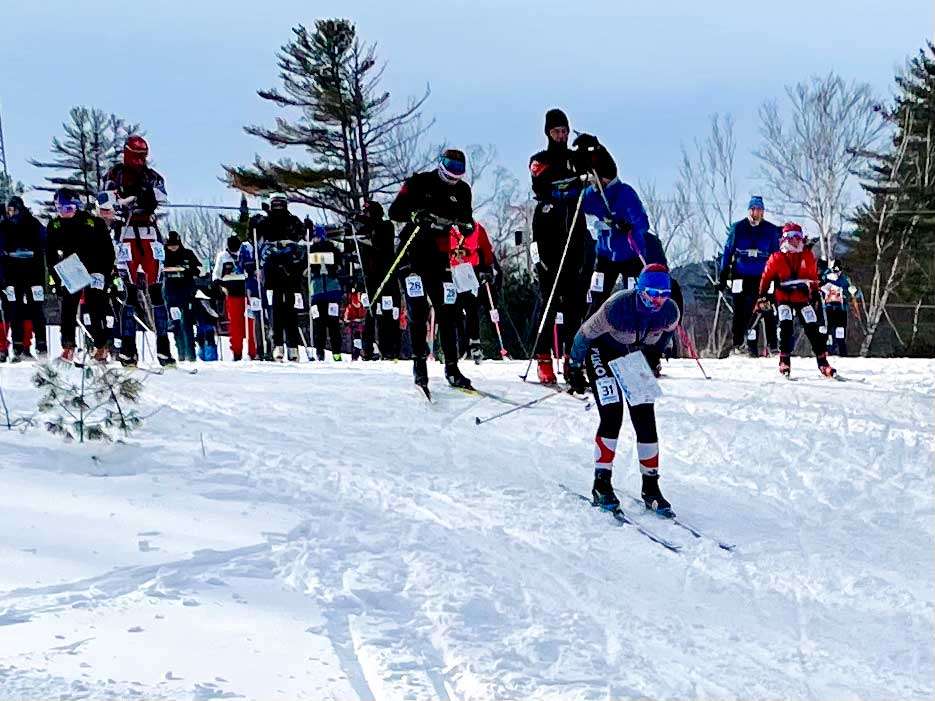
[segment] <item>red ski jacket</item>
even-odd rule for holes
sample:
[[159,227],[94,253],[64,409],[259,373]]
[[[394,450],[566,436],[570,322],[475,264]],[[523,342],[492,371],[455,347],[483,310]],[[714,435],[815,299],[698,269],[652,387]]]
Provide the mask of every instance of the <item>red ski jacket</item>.
[[475,267],[482,266],[488,268],[494,264],[494,253],[486,230],[480,223],[476,222],[473,231],[463,238],[456,227],[451,227],[449,248],[450,254],[450,262],[452,266],[467,262]]
[[777,304],[806,304],[810,302],[812,292],[818,288],[817,262],[811,250],[807,248],[801,252],[776,252],[771,254],[767,262],[759,284],[759,296],[766,294],[771,282],[775,282],[775,298]]

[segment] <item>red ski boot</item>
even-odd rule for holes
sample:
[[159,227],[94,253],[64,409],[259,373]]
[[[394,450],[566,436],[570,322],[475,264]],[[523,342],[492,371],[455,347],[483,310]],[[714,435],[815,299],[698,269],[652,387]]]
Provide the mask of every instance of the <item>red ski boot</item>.
[[557,381],[550,354],[540,354],[536,356],[538,363],[537,371],[540,384],[545,385],[556,385]]

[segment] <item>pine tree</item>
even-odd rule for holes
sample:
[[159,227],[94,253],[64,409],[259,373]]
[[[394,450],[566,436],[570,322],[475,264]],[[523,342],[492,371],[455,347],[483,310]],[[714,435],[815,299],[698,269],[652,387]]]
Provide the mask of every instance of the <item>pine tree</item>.
[[[929,43],[926,49],[920,51],[896,79],[898,93],[893,107],[883,112],[892,129],[892,139],[884,152],[866,154],[872,160],[862,185],[868,196],[868,202],[858,208],[855,218],[858,241],[849,262],[855,277],[870,287],[865,294],[867,314],[867,333],[861,348],[861,355],[868,355],[874,336],[885,317],[887,304],[902,303],[917,305],[912,328],[904,328],[902,335],[894,323],[894,329],[907,351],[912,346],[918,331],[918,311],[921,305],[935,302],[935,153],[935,45]],[[925,343],[933,345],[931,336]]]
[[50,150],[55,159],[48,161],[34,159],[29,162],[37,168],[56,171],[56,175],[45,177],[49,185],[37,186],[37,190],[52,192],[64,186],[74,189],[90,203],[103,188],[105,178],[109,169],[119,158],[128,135],[142,133],[138,124],[130,124],[113,114],[108,115],[100,109],[77,106],[69,111],[69,121],[63,123],[64,138],[53,137]]
[[317,20],[312,32],[300,25],[293,29],[293,38],[278,54],[282,90],[259,91],[258,95],[284,109],[297,110],[302,114],[295,122],[280,116],[273,130],[251,125],[245,130],[279,148],[302,146],[310,158],[308,165],[284,159],[274,163],[257,158],[251,167],[224,166],[229,184],[248,193],[285,191],[291,200],[330,212],[343,220],[361,211],[363,203],[379,195],[389,195],[411,170],[424,129],[419,110],[428,96],[428,89],[420,99],[412,100],[399,112],[390,112],[389,93],[378,88],[385,67],[377,62],[374,45],[361,44],[353,24],[343,19]]
[[[14,182],[8,174],[0,173],[0,207],[4,207],[7,202],[14,196],[23,196],[25,188],[22,182]],[[0,219],[3,219],[3,213],[0,213]]]

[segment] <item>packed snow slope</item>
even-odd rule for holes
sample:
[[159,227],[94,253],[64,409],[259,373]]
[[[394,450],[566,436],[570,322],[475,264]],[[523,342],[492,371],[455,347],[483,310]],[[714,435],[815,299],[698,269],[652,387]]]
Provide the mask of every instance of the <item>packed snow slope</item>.
[[[199,373],[147,377],[143,411],[159,410],[124,445],[66,446],[40,428],[0,434],[0,698],[208,698],[378,700],[605,699],[931,699],[933,695],[933,503],[933,409],[935,362],[900,360],[840,360],[841,373],[864,383],[821,380],[811,359],[794,360],[795,383],[779,378],[773,359],[708,361],[709,382],[690,360],[669,363],[658,408],[664,491],[684,520],[737,546],[732,553],[646,513],[638,521],[684,546],[672,553],[558,489],[559,482],[589,492],[596,410],[561,394],[488,425],[474,422],[506,406],[447,389],[438,366],[431,368],[437,403],[431,406],[412,388],[409,363],[199,365]],[[516,379],[526,364],[492,362],[463,368],[478,386],[521,402],[549,391]],[[16,416],[33,410],[38,392],[28,385],[30,368],[6,366],[0,372],[7,403]],[[623,427],[615,475],[619,491],[636,494],[639,482],[631,427]]]

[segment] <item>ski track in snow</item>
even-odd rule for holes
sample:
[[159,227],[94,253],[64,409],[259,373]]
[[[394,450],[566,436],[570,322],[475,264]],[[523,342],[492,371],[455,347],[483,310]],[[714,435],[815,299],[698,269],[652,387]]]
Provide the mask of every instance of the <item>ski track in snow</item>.
[[[498,699],[932,699],[935,482],[933,463],[935,361],[840,359],[841,374],[867,381],[842,384],[821,379],[810,359],[794,359],[795,384],[779,378],[772,360],[731,359],[704,363],[714,379],[706,383],[691,360],[669,362],[657,411],[664,492],[687,522],[738,546],[732,554],[648,514],[634,514],[640,523],[684,546],[674,554],[559,491],[558,482],[589,492],[596,410],[563,396],[478,427],[473,420],[504,410],[505,404],[448,390],[437,366],[430,368],[436,404],[430,405],[411,389],[410,363],[199,365],[199,373],[145,377],[143,413],[159,410],[123,445],[66,446],[40,429],[0,433],[0,557],[0,698],[216,698],[452,701]],[[526,363],[487,363],[463,368],[478,386],[524,402],[545,391],[516,379]],[[14,414],[29,414],[36,404],[28,366],[0,368],[5,398]],[[614,479],[619,491],[638,495],[639,479],[631,426],[623,426]]]

